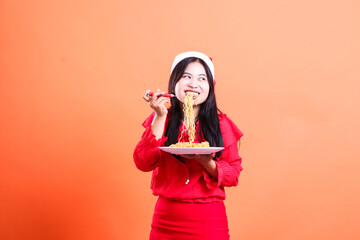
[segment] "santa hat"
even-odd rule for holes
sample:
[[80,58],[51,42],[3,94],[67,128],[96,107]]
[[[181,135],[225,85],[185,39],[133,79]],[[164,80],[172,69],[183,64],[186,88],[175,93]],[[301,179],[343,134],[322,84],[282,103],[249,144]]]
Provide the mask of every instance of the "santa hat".
[[213,79],[215,80],[214,70],[214,66],[211,58],[204,54],[200,52],[194,51],[187,51],[189,52],[184,52],[177,55],[174,60],[171,69],[171,73],[177,64],[185,58],[194,57],[198,58],[202,60],[206,63],[210,70],[212,74]]

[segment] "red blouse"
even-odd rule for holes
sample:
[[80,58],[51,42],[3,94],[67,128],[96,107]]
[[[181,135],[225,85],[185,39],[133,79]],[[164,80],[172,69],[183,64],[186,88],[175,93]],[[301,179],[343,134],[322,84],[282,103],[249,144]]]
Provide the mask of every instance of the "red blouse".
[[[154,117],[154,112],[141,124],[146,128],[141,139],[136,146],[133,155],[134,161],[138,169],[142,171],[153,171],[151,185],[154,195],[163,197],[174,200],[188,202],[206,202],[221,201],[225,199],[225,194],[224,187],[235,186],[238,184],[238,179],[239,175],[242,170],[241,163],[242,159],[238,154],[238,141],[244,135],[231,120],[224,114],[219,114],[219,121],[224,144],[224,149],[222,154],[216,163],[218,174],[218,179],[214,178],[204,169],[202,165],[195,160],[189,159],[183,159],[185,163],[180,161],[172,155],[162,151],[158,147],[163,146],[168,137],[163,137],[157,140],[151,130],[151,124]],[[186,141],[187,134],[184,132],[182,141]],[[199,132],[199,127],[197,123],[195,132]],[[179,134],[185,126],[182,125]]]

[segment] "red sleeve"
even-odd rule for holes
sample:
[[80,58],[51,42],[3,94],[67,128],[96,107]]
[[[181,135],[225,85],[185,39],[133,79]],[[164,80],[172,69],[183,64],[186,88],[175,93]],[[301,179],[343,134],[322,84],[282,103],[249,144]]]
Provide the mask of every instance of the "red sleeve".
[[161,155],[160,149],[158,147],[164,144],[167,139],[165,136],[157,140],[151,130],[151,124],[153,120],[155,114],[153,113],[143,122],[143,126],[145,130],[140,140],[136,146],[133,154],[133,158],[136,166],[139,170],[144,171],[151,171],[156,167]]
[[227,186],[236,186],[238,183],[238,178],[240,173],[243,169],[241,166],[242,159],[238,153],[238,142],[243,135],[243,134],[237,127],[225,114],[221,114],[219,117],[220,126],[223,138],[224,146],[225,147],[223,152],[219,159],[216,162],[218,174],[218,179],[212,178],[205,170],[204,177],[208,188],[212,188],[220,186],[224,187]]
[[231,119],[226,116],[226,114],[220,114],[219,117],[219,122],[221,130],[222,135],[223,137],[224,147],[227,147],[231,145],[235,142],[238,142],[243,135],[243,134],[240,130]]

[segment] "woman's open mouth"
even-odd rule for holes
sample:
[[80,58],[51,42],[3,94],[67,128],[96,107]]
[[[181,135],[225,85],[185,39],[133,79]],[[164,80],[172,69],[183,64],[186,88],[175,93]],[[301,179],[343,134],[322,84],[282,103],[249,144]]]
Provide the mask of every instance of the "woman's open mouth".
[[188,91],[185,91],[186,95],[189,94],[193,94],[196,98],[200,93],[199,92],[190,90],[186,90]]

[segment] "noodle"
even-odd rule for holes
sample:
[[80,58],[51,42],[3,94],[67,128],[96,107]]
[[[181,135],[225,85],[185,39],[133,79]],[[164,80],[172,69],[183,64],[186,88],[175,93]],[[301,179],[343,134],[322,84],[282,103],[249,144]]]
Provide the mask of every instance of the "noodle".
[[193,109],[193,100],[194,94],[187,94],[185,98],[185,101],[183,106],[184,118],[184,124],[188,132],[189,138],[189,142],[180,142],[183,137],[183,133],[185,130],[184,128],[183,131],[182,130],[178,143],[170,145],[169,147],[173,147],[192,148],[205,148],[210,147],[209,142],[205,141],[200,143],[194,143],[195,137],[195,119]]

